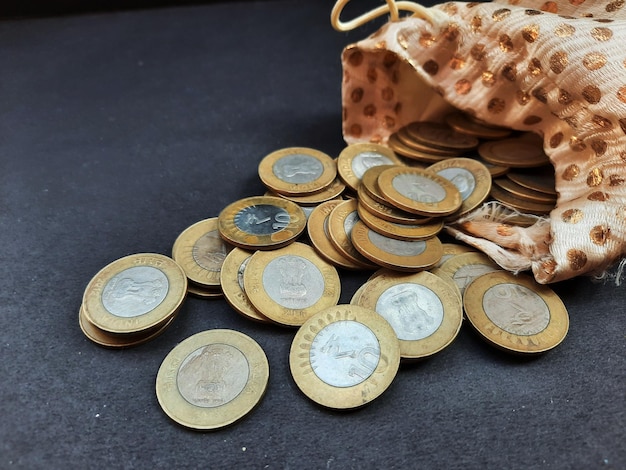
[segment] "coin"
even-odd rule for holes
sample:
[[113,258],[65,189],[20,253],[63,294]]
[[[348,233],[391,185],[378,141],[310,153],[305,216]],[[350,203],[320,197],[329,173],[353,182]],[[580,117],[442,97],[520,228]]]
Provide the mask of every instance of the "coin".
[[440,351],[452,343],[459,331],[463,320],[461,300],[457,292],[439,277],[426,271],[410,274],[402,274],[388,270],[369,282],[368,288],[359,296],[358,305],[376,311],[388,321],[394,330],[400,342],[400,356],[405,359],[417,359],[430,356]]
[[363,206],[366,210],[379,218],[396,224],[413,225],[418,225],[432,222],[434,218],[421,216],[403,211],[402,210],[388,204],[380,203],[371,198],[362,185],[359,189],[358,194],[358,204]]
[[137,333],[164,324],[178,311],[184,300],[187,292],[188,282],[184,271],[174,260],[164,255],[153,253],[140,253],[127,256],[112,262],[100,270],[90,281],[85,290],[82,302],[86,319],[98,328],[111,333]]
[[483,142],[478,148],[478,152],[483,159],[496,165],[500,165],[512,168],[523,168],[538,167],[549,164],[549,158],[545,153],[541,144],[534,139],[526,138],[511,138],[499,140]]
[[387,144],[394,152],[406,158],[420,162],[433,163],[449,157],[457,155],[459,153],[448,154],[450,153],[438,154],[433,154],[422,150],[418,150],[405,144],[404,142],[399,139],[397,132],[389,136]]
[[402,165],[402,163],[391,149],[383,145],[368,143],[357,143],[349,145],[341,151],[337,159],[337,166],[339,176],[347,186],[356,191],[365,172],[370,168],[381,165]]
[[387,169],[399,167],[395,165],[381,165],[368,169],[363,175],[359,189],[363,190],[374,200],[382,204],[390,204],[381,192],[378,183],[378,179],[381,173]]
[[221,238],[218,228],[218,218],[214,217],[197,222],[184,230],[177,238],[172,248],[172,257],[183,269],[189,280],[201,287],[220,288],[220,271],[224,258],[233,247],[228,244]]
[[372,310],[352,305],[338,305],[322,311],[310,318],[297,332],[292,343],[289,357],[290,369],[296,385],[310,399],[320,405],[334,409],[352,409],[368,404],[381,395],[390,386],[398,371],[400,359],[400,351],[399,342],[393,329],[385,319]]
[[466,253],[471,252],[476,252],[476,250],[466,245],[461,245],[453,243],[443,243],[442,246],[443,250],[443,254],[441,259],[437,265],[439,266],[452,257],[458,254]]
[[320,256],[336,266],[351,270],[362,269],[362,265],[354,262],[345,257],[342,253],[338,251],[330,240],[328,225],[329,216],[333,209],[343,201],[328,201],[321,204],[314,209],[309,217],[307,225],[307,230],[311,243]]
[[156,395],[159,403],[166,415],[179,424],[193,430],[214,430],[231,424],[245,416],[259,403],[265,392],[269,377],[269,366],[265,353],[256,341],[240,332],[223,329],[216,329],[201,332],[187,338],[170,351],[161,364],[156,377]]
[[539,203],[522,199],[515,196],[501,189],[497,186],[493,185],[490,192],[491,197],[508,206],[519,211],[540,215],[549,213],[555,206],[555,204],[551,204]]
[[244,272],[244,286],[250,302],[258,311],[276,323],[287,326],[300,326],[310,317],[323,309],[337,304],[340,296],[340,279],[335,267],[320,257],[310,246],[297,242],[285,247],[269,252],[257,252],[252,255]]
[[413,135],[409,131],[409,126],[405,126],[397,131],[395,135],[400,142],[415,151],[426,154],[428,159],[438,159],[458,156],[461,152],[461,150],[436,145],[434,146],[423,141],[415,139]]
[[443,220],[434,220],[430,223],[415,225],[397,224],[380,218],[368,211],[363,204],[358,203],[357,210],[360,220],[372,230],[377,232],[387,237],[396,239],[409,241],[414,240],[422,240],[433,237],[439,233],[443,227]]
[[286,245],[292,242],[304,231],[306,224],[306,217],[302,209],[294,202],[277,197],[265,196],[252,196],[232,203],[222,210],[218,218],[218,226],[221,236],[230,243],[244,249],[272,249]]
[[328,155],[317,150],[303,147],[291,147],[275,151],[263,158],[259,164],[258,170],[260,178],[267,187],[280,194],[298,196],[318,192],[332,184],[337,175],[337,166],[335,161]]
[[510,170],[510,168],[506,166],[495,165],[486,161],[477,155],[471,155],[470,157],[475,160],[483,164],[489,171],[492,179],[506,175]]
[[427,269],[435,265],[440,259],[442,255],[441,243],[436,236],[425,240],[413,241],[398,240],[384,236],[370,229],[361,221],[357,221],[352,230],[352,240],[355,247],[363,256],[380,266],[402,271],[417,271]]
[[508,178],[498,178],[493,181],[499,188],[509,193],[517,198],[541,204],[547,204],[553,206],[556,204],[557,199],[556,195],[552,195],[530,189],[516,183]]
[[452,182],[461,195],[462,203],[458,211],[454,213],[454,217],[460,217],[470,212],[479,206],[488,197],[491,187],[491,176],[489,170],[484,165],[477,161],[469,158],[451,158],[428,167],[427,170],[436,173]]
[[431,271],[436,274],[441,271],[451,277],[458,286],[462,296],[464,296],[465,288],[476,278],[484,274],[502,269],[490,259],[487,255],[477,252],[470,252],[456,255],[446,261],[437,268]]
[[506,270],[486,274],[475,279],[466,289],[464,304],[467,318],[484,339],[500,349],[514,353],[529,354],[543,353],[559,345],[565,338],[569,325],[568,313],[561,299],[547,286],[538,284],[527,275],[514,275]]
[[227,256],[224,261],[220,277],[222,289],[226,300],[233,309],[245,317],[252,320],[269,324],[270,320],[256,309],[249,300],[245,290],[244,277],[245,269],[252,253],[239,248],[234,248]]
[[291,196],[275,193],[280,197],[291,200],[301,206],[314,206],[326,201],[339,198],[345,189],[345,184],[340,180],[337,177],[330,185],[320,191],[314,193],[301,196]]
[[507,174],[507,178],[520,185],[536,191],[556,196],[557,192],[555,188],[555,180],[554,169],[547,166],[540,168],[535,168],[529,171],[518,170]]
[[358,202],[355,200],[349,200],[341,203],[333,209],[328,217],[328,229],[329,239],[338,252],[353,263],[359,265],[364,269],[375,269],[376,265],[363,256],[354,246],[352,242],[351,235],[354,224],[359,221],[358,210]]
[[478,147],[479,141],[475,136],[462,133],[456,131],[446,124],[427,121],[421,122],[413,122],[406,126],[407,132],[412,138],[424,144],[444,149],[453,149],[465,151]]
[[388,202],[405,211],[425,216],[444,216],[452,214],[459,209],[462,203],[461,195],[455,186],[445,178],[431,172],[414,168],[398,167],[393,167],[382,172],[378,178],[379,189]]
[[189,282],[188,285],[188,294],[201,298],[206,299],[215,299],[223,297],[223,292],[219,289],[212,289],[208,288]]
[[445,118],[445,122],[454,130],[461,133],[474,136],[483,139],[500,139],[505,138],[511,134],[511,129],[503,127],[499,127],[488,125],[471,118],[466,114],[458,112],[449,114]]

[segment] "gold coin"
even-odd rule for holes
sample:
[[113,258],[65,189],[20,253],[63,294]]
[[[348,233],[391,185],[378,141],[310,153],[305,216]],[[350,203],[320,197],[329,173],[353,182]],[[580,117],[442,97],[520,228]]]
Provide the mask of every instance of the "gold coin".
[[400,359],[400,347],[395,333],[387,321],[375,312],[358,306],[346,305],[338,305],[319,312],[307,321],[296,333],[290,351],[290,370],[297,386],[309,399],[322,406],[334,409],[351,409],[366,405],[378,397],[390,386],[398,371]]
[[525,354],[543,353],[555,347],[563,341],[567,333],[569,325],[568,313],[561,299],[547,286],[537,284],[530,276],[512,274],[506,270],[483,275],[474,280],[466,289],[464,300],[464,306],[468,320],[487,341],[498,348],[509,352]]
[[228,255],[224,261],[220,277],[222,289],[226,300],[233,309],[245,317],[252,320],[264,323],[269,323],[270,321],[267,317],[259,312],[250,302],[245,290],[244,277],[245,269],[252,253],[239,248],[234,248]]
[[555,204],[551,204],[539,203],[519,198],[501,189],[497,186],[493,185],[490,192],[491,197],[504,204],[518,211],[539,215],[547,214],[554,209]]
[[164,255],[153,253],[141,253],[127,256],[111,263],[99,271],[87,285],[82,302],[85,316],[96,327],[110,333],[137,333],[164,324],[178,311],[184,300],[187,292],[188,282],[184,271],[174,260]]
[[202,286],[189,282],[188,285],[188,294],[189,294],[195,297],[206,299],[215,299],[223,297],[223,292],[219,289],[213,289]]
[[501,189],[520,199],[541,204],[547,204],[552,206],[556,205],[557,200],[557,196],[536,191],[520,185],[516,183],[508,178],[499,178],[494,180],[494,183]]
[[344,201],[333,209],[328,217],[328,231],[329,239],[338,252],[351,262],[360,266],[364,269],[375,269],[377,266],[364,257],[354,246],[351,239],[351,234],[354,224],[359,221],[358,210],[358,202],[355,200]]
[[265,353],[256,341],[240,332],[222,329],[216,329],[197,333],[178,344],[165,358],[158,371],[156,379],[156,395],[159,403],[166,415],[179,424],[193,430],[214,430],[231,424],[245,416],[259,403],[265,392],[269,377],[269,365]]
[[476,252],[477,250],[473,248],[466,245],[461,245],[453,243],[443,243],[442,246],[443,250],[443,254],[441,259],[437,266],[439,266],[452,257],[458,254],[466,253],[471,252]]
[[287,326],[300,326],[310,317],[323,309],[337,304],[340,294],[340,279],[335,267],[320,257],[310,246],[297,242],[285,247],[269,252],[257,252],[252,255],[244,272],[244,287],[250,301],[258,311],[276,323]]
[[445,158],[457,156],[461,153],[461,150],[450,148],[445,148],[441,146],[427,144],[426,142],[415,139],[413,135],[409,131],[409,125],[398,130],[396,134],[398,140],[403,144],[418,152],[423,153],[429,156],[429,158]]
[[359,220],[354,226],[352,232],[352,240],[357,250],[364,256],[380,266],[402,271],[418,271],[431,268],[440,260],[442,253],[441,243],[437,237],[433,237],[426,240],[412,241],[399,240],[387,237],[372,230]]
[[221,238],[218,228],[218,218],[214,217],[200,221],[187,228],[177,237],[172,250],[172,257],[184,270],[189,280],[201,287],[212,288],[220,288],[220,271],[224,258],[233,247],[228,244]]
[[555,188],[555,177],[553,168],[547,166],[540,168],[536,168],[530,171],[523,171],[519,170],[507,173],[507,178],[516,183],[527,188],[543,193],[555,196],[557,196],[557,192]]
[[369,169],[364,173],[359,190],[363,190],[374,200],[382,204],[390,204],[381,192],[378,183],[378,178],[383,171],[392,168],[403,168],[395,165],[383,165],[375,167]]
[[500,139],[505,138],[511,134],[511,129],[503,127],[499,127],[488,125],[471,118],[466,114],[458,112],[449,114],[445,118],[446,124],[456,131],[465,134],[474,136],[478,138],[487,139]]
[[461,207],[462,201],[461,195],[455,186],[445,178],[431,172],[413,168],[395,167],[383,171],[378,178],[379,189],[387,201],[405,211],[425,216],[444,216],[452,214]]
[[371,198],[363,186],[360,186],[358,193],[358,201],[359,205],[363,205],[365,209],[379,218],[393,223],[407,225],[417,225],[429,223],[433,221],[433,217],[427,217],[419,216],[404,211],[388,204],[380,203]]
[[483,142],[478,148],[478,152],[483,159],[496,165],[500,165],[512,168],[523,168],[538,167],[550,164],[547,154],[546,155],[540,142],[530,138],[510,138],[501,140]]
[[418,150],[405,144],[399,137],[397,133],[394,133],[389,136],[387,144],[394,152],[403,157],[420,162],[431,163],[436,162],[441,160],[459,154],[455,152],[452,154],[446,153],[442,155],[438,154],[429,153],[423,150]]
[[400,354],[403,359],[416,359],[428,357],[440,351],[453,342],[459,332],[463,318],[461,300],[457,292],[441,278],[426,271],[410,274],[402,274],[388,270],[369,282],[368,288],[362,293],[358,301],[358,305],[375,311],[385,318],[393,328],[400,342]]
[[475,209],[486,200],[491,189],[492,182],[490,172],[484,165],[477,161],[469,158],[451,158],[428,167],[427,170],[435,173],[445,178],[454,184],[461,195],[462,201],[461,207],[454,213],[454,217],[461,217]]
[[304,231],[306,224],[306,217],[304,211],[294,202],[277,197],[265,196],[255,196],[242,199],[232,203],[222,210],[218,218],[218,226],[221,236],[230,243],[241,248],[253,250],[257,249],[262,250],[273,249],[284,246],[292,242]]
[[337,175],[337,164],[329,155],[314,149],[302,147],[291,147],[275,151],[263,158],[259,164],[258,170],[261,181],[269,188],[278,193],[286,195],[300,196],[321,191],[333,183]]
[[458,286],[462,296],[464,297],[465,289],[474,279],[484,274],[503,269],[493,262],[487,255],[477,252],[460,253],[452,257],[436,268],[432,272],[437,275],[440,271],[452,278]]
[[363,284],[362,284],[355,292],[351,298],[350,302],[348,303],[351,305],[358,305],[359,299],[362,294],[367,288],[367,282]]
[[328,225],[329,216],[333,209],[344,201],[328,201],[321,204],[314,209],[309,217],[307,224],[307,230],[311,243],[320,256],[336,266],[351,270],[362,269],[362,265],[351,261],[339,252],[330,240]]
[[415,140],[421,143],[431,146],[443,149],[452,149],[464,151],[470,150],[478,146],[479,140],[474,136],[462,133],[456,131],[446,124],[426,121],[414,122],[406,126],[407,133]]
[[443,219],[434,220],[430,223],[415,225],[397,224],[380,218],[368,211],[362,204],[358,203],[357,210],[360,220],[372,230],[377,232],[387,237],[396,239],[409,241],[414,240],[422,240],[434,237],[443,229]]
[[471,155],[471,158],[483,164],[489,171],[492,179],[506,175],[510,170],[510,168],[506,166],[495,165],[484,160],[477,155]]
[[349,145],[343,149],[337,159],[337,166],[339,176],[347,186],[356,191],[365,172],[370,168],[382,165],[404,165],[391,149],[382,145],[370,143],[357,143]]
[[345,189],[345,184],[340,180],[337,177],[329,186],[318,192],[301,196],[290,196],[276,193],[276,195],[292,201],[301,206],[315,206],[323,202],[339,198]]

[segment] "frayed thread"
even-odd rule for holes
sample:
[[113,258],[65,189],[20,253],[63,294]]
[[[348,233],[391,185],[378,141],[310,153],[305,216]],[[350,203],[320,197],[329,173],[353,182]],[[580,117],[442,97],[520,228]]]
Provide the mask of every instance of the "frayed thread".
[[592,278],[595,282],[601,282],[605,284],[612,283],[619,287],[624,282],[626,268],[626,258],[622,258],[614,267],[609,270],[605,271],[599,274],[593,275]]

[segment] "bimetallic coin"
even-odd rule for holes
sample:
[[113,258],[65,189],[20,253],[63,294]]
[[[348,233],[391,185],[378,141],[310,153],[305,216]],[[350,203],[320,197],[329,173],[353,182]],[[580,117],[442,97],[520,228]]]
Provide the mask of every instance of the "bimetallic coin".
[[341,203],[334,208],[328,218],[328,229],[329,239],[338,252],[353,263],[359,265],[364,269],[375,269],[376,265],[372,263],[359,252],[354,246],[352,242],[351,235],[355,223],[359,221],[358,210],[358,202],[355,200],[349,200]]
[[456,255],[446,261],[432,272],[436,274],[441,271],[451,277],[458,286],[462,296],[464,297],[465,289],[473,280],[482,275],[490,272],[502,270],[503,269],[493,262],[487,255],[477,252],[470,252]]
[[477,161],[469,158],[451,158],[428,167],[428,171],[434,172],[452,182],[461,195],[462,203],[458,211],[454,213],[454,217],[460,217],[468,213],[476,208],[486,200],[491,189],[492,182],[490,172],[484,165]]
[[443,220],[434,220],[430,223],[416,225],[396,224],[380,218],[368,211],[363,205],[359,203],[357,209],[360,220],[372,230],[390,238],[409,241],[426,239],[431,238],[438,234],[443,229]]
[[286,247],[269,252],[257,252],[252,255],[244,272],[244,286],[250,301],[258,311],[276,323],[287,326],[300,326],[310,317],[323,309],[337,304],[340,296],[340,279],[335,267],[320,257],[310,246],[297,242]]
[[304,208],[311,206],[315,206],[323,202],[339,198],[345,189],[345,184],[337,178],[329,185],[329,186],[318,192],[301,196],[290,196],[276,193],[276,195],[292,201]]
[[483,139],[500,139],[505,138],[511,134],[511,129],[503,127],[488,125],[470,117],[466,114],[458,112],[449,114],[445,118],[445,122],[454,130],[461,133],[474,136]]
[[192,295],[192,296],[204,299],[217,299],[223,297],[223,292],[219,289],[212,289],[208,288],[189,282],[188,285],[188,294]]
[[510,352],[524,354],[535,354],[545,352],[555,347],[563,341],[567,333],[569,325],[568,313],[562,301],[549,287],[536,283],[530,276],[512,274],[506,270],[483,275],[474,280],[466,289],[464,300],[464,306],[468,320],[487,341],[500,349]]
[[461,300],[457,292],[444,280],[426,271],[412,274],[401,274],[390,270],[368,282],[368,288],[360,295],[357,304],[366,308],[373,309],[387,320],[395,331],[400,343],[400,354],[403,359],[417,359],[430,356],[440,351],[452,343],[459,331],[463,320]]
[[444,149],[453,149],[465,151],[478,147],[479,141],[475,136],[462,133],[456,131],[446,124],[424,121],[422,122],[413,122],[406,126],[407,132],[413,139],[421,143],[431,146]]
[[425,240],[413,241],[398,240],[384,236],[372,230],[359,220],[354,226],[352,232],[352,240],[355,247],[364,257],[381,266],[400,271],[417,271],[428,269],[436,264],[440,259],[442,255],[441,243],[436,236]]
[[409,213],[388,204],[383,204],[372,199],[362,185],[358,191],[358,204],[363,206],[367,211],[382,219],[393,223],[407,225],[416,225],[429,223],[433,221],[433,217],[424,217]]
[[379,189],[388,202],[405,211],[425,216],[445,216],[454,213],[461,207],[462,199],[457,187],[446,179],[432,172],[411,168],[394,167],[383,171],[378,178]]
[[165,358],[158,371],[156,379],[156,393],[158,401],[164,412],[173,420],[179,424],[194,430],[214,430],[231,424],[245,416],[259,403],[265,392],[269,377],[269,366],[265,353],[258,343],[248,336],[232,330],[217,329],[200,332],[179,343]]
[[266,250],[284,246],[294,241],[304,230],[306,226],[306,217],[303,211],[296,203],[279,197],[263,196],[256,196],[242,199],[231,204],[222,210],[218,218],[218,226],[221,236],[230,243],[241,248],[253,250]]
[[98,328],[111,333],[138,333],[166,323],[177,312],[184,300],[187,292],[188,282],[184,271],[174,260],[164,255],[153,253],[141,253],[127,256],[111,263],[98,272],[86,287],[82,303],[86,319]]
[[388,169],[398,167],[395,165],[382,165],[368,169],[364,174],[362,178],[359,190],[363,190],[374,200],[382,204],[390,204],[381,192],[378,183],[378,178],[382,172]]
[[523,168],[538,167],[550,164],[547,154],[546,155],[540,142],[534,139],[528,138],[511,138],[500,140],[483,142],[478,148],[478,152],[483,159],[493,164],[514,168]]
[[364,173],[370,168],[382,165],[404,165],[390,148],[378,144],[366,143],[355,143],[347,146],[340,154],[337,159],[337,165],[339,177],[354,191],[357,190]]
[[452,257],[458,254],[466,253],[471,252],[476,252],[477,250],[473,248],[466,245],[461,245],[453,243],[443,243],[442,246],[443,250],[443,254],[441,260],[437,263],[437,267],[439,266]]
[[298,196],[314,193],[322,190],[332,184],[337,175],[337,164],[329,155],[314,149],[299,147],[292,147],[275,151],[263,158],[259,165],[258,171],[261,180],[267,187],[280,194]]
[[378,397],[390,386],[398,371],[400,359],[400,347],[395,332],[385,319],[372,310],[350,305],[338,305],[322,311],[310,318],[296,333],[290,351],[290,369],[296,384],[305,395],[313,401],[325,407],[336,409],[353,409],[367,404]]
[[172,257],[184,270],[189,280],[201,287],[220,288],[220,271],[224,258],[233,247],[226,243],[220,235],[218,228],[218,218],[210,218],[198,222],[185,229],[177,238],[172,248]]

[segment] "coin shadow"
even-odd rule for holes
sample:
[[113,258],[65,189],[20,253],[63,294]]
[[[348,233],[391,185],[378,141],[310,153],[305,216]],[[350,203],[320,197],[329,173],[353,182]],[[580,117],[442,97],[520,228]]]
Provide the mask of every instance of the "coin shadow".
[[522,365],[532,363],[543,357],[546,353],[516,353],[502,349],[490,344],[470,325],[464,324],[465,338],[471,344],[471,348],[486,360],[499,363],[505,365]]

